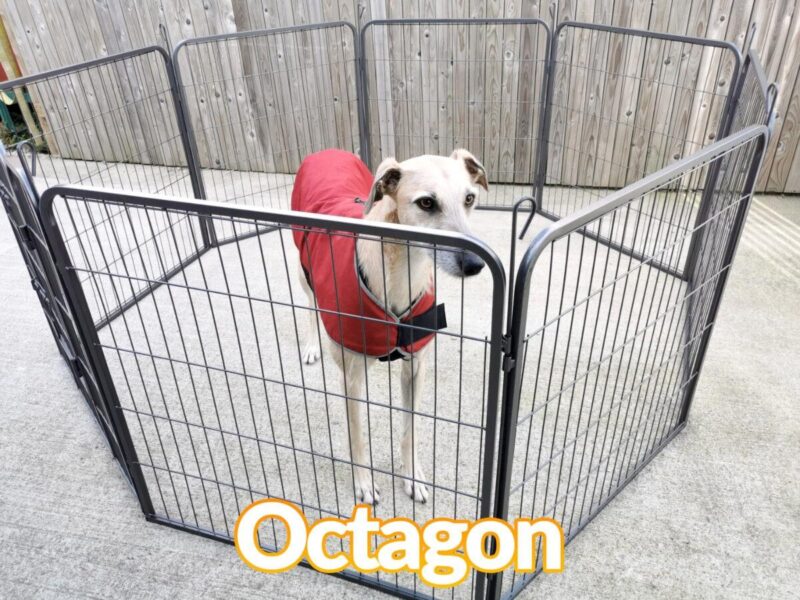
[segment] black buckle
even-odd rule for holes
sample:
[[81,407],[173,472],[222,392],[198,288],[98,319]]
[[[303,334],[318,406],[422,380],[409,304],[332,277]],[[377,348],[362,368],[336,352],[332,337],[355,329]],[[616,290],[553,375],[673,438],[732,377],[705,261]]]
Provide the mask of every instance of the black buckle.
[[447,327],[445,304],[439,304],[433,306],[423,313],[401,322],[398,326],[397,346],[403,348],[409,346],[439,330]]

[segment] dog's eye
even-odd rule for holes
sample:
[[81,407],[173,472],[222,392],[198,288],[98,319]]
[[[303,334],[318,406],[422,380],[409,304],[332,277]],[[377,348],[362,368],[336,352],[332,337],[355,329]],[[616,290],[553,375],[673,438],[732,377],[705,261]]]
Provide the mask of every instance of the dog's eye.
[[417,205],[423,210],[427,212],[433,211],[436,207],[436,203],[434,199],[429,196],[421,197],[416,200]]
[[475,195],[471,193],[470,193],[466,195],[465,202],[465,206],[469,207],[473,205],[475,201]]

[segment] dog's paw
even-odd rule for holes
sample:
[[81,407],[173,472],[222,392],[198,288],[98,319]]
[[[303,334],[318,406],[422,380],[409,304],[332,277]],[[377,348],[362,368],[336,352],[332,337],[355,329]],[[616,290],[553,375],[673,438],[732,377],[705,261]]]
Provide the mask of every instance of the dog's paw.
[[404,483],[404,491],[412,500],[423,503],[427,503],[429,493],[426,485],[418,481],[414,481],[406,479]]
[[363,503],[373,505],[380,503],[380,492],[378,488],[374,483],[372,478],[368,471],[361,470],[356,473],[355,478],[355,485],[354,490],[357,503]]
[[320,349],[318,345],[314,344],[309,344],[304,347],[302,354],[302,360],[304,364],[310,365],[315,363],[320,357]]
[[404,490],[406,494],[416,502],[427,503],[429,493],[426,485],[422,482],[427,479],[418,463],[415,469],[415,474],[412,480],[410,473],[406,475],[409,477],[404,480]]

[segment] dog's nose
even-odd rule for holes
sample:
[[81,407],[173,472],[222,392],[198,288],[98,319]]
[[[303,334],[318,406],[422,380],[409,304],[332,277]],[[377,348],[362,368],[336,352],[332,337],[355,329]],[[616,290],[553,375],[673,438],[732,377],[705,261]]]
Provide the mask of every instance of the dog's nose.
[[473,253],[469,252],[464,252],[461,256],[461,270],[463,275],[469,277],[477,274],[482,270],[485,265],[485,263],[480,257]]

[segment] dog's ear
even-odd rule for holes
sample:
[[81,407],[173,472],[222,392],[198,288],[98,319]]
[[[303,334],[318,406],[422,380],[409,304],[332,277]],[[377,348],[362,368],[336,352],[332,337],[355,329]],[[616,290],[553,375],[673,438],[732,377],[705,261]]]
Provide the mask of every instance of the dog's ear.
[[393,195],[397,189],[401,178],[400,164],[393,158],[387,158],[382,161],[378,167],[372,187],[364,209],[365,214],[369,213],[374,203],[379,201],[386,195]]
[[472,153],[464,149],[455,149],[449,158],[457,160],[463,161],[466,169],[474,182],[488,191],[488,183],[485,169]]

